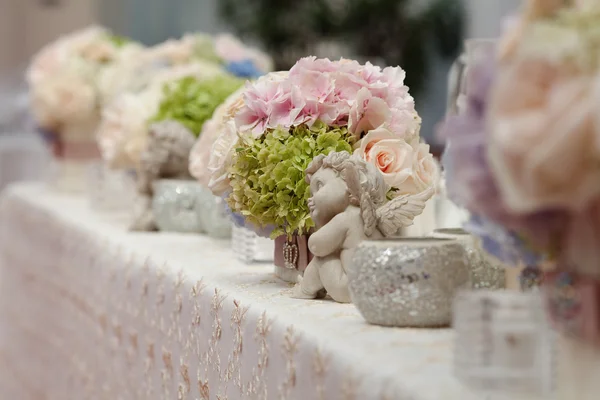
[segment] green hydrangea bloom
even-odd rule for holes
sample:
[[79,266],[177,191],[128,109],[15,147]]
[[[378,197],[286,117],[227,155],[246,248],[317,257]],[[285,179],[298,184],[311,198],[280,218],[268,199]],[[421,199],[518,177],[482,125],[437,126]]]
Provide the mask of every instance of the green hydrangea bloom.
[[132,42],[129,38],[122,36],[113,34],[109,34],[108,36],[108,40],[117,48],[121,48],[128,44]]
[[224,74],[210,79],[200,80],[194,77],[186,77],[165,85],[163,98],[156,114],[149,122],[153,123],[168,120],[175,120],[187,127],[196,137],[200,135],[204,123],[211,118],[216,108],[221,104],[233,93],[243,85],[244,81],[230,75]]
[[242,215],[250,222],[259,226],[275,225],[276,229],[272,234],[273,238],[284,234],[305,233],[315,226],[310,217],[307,201],[310,196],[310,189],[305,177],[305,170],[316,155],[340,151],[352,152],[353,136],[349,134],[346,127],[330,127],[320,121],[310,128],[305,125],[293,127],[289,130],[279,129],[269,130],[260,139],[244,138],[239,141],[234,164],[230,170],[232,192],[227,200],[231,208]]

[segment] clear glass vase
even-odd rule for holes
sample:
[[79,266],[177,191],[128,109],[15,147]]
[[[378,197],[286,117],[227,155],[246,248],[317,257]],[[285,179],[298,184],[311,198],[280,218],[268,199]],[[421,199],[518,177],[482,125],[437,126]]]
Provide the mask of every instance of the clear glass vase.
[[132,212],[136,196],[135,187],[136,189],[135,174],[133,171],[121,170],[112,170],[102,161],[90,163],[88,167],[88,193],[91,207],[100,211],[115,211]]
[[539,291],[530,292],[504,291],[467,291],[459,294],[455,300],[453,322],[455,333],[454,366],[456,376],[467,385],[483,394],[509,398],[525,397],[529,399],[551,399],[555,392],[554,384],[556,380],[557,338],[548,323],[545,315],[542,298]]
[[275,242],[270,239],[261,237],[252,231],[246,228],[240,227],[234,225],[232,229],[232,249],[237,258],[247,263],[262,262],[273,262],[274,258]]

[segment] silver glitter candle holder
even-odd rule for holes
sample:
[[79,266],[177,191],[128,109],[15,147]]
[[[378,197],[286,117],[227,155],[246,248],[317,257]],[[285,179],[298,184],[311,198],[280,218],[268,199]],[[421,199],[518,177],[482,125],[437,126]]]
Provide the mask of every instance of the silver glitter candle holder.
[[274,256],[275,242],[270,239],[261,237],[252,231],[246,228],[240,227],[234,225],[232,229],[232,249],[237,258],[246,263],[263,262],[273,262]]
[[209,189],[203,187],[200,196],[198,204],[198,216],[200,225],[203,227],[208,236],[219,239],[224,239],[232,237],[232,222],[229,214],[227,213],[225,200],[220,197],[213,195]]
[[468,286],[469,278],[464,247],[457,240],[432,238],[402,238],[385,240],[365,241],[355,250],[352,266],[348,269],[349,285],[352,300],[367,322],[378,325],[404,327],[438,327],[450,325],[452,302],[457,291]]
[[190,180],[171,180],[165,179],[154,182],[153,186],[154,194],[152,204],[153,211],[157,227],[160,231],[164,231],[184,233],[202,233],[205,231],[202,225],[199,216],[199,209],[202,203],[203,194],[205,190],[198,182]]
[[555,382],[556,339],[546,320],[540,294],[532,292],[524,293],[513,291],[464,291],[455,298],[453,322],[455,333],[454,366],[456,376],[473,389],[488,395],[526,395],[530,398],[552,399],[554,391],[553,382]]
[[491,257],[487,257],[484,251],[478,244],[476,238],[461,228],[445,228],[435,230],[432,235],[434,237],[455,239],[464,245],[467,255],[470,278],[472,288],[477,289],[502,289],[505,285],[505,272],[504,267],[501,263],[492,261]]

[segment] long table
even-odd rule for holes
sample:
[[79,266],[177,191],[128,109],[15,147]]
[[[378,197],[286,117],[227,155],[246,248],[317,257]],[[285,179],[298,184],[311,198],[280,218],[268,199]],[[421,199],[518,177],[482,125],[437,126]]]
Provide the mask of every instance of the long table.
[[53,192],[40,184],[12,185],[0,199],[0,398],[17,400],[150,399],[196,399],[209,400],[258,399],[337,400],[483,400],[459,383],[452,375],[452,331],[448,329],[396,329],[367,325],[353,305],[324,300],[304,301],[290,298],[291,287],[276,278],[270,265],[245,265],[232,256],[231,243],[197,235],[127,232],[124,215],[100,213],[90,208],[85,198]]

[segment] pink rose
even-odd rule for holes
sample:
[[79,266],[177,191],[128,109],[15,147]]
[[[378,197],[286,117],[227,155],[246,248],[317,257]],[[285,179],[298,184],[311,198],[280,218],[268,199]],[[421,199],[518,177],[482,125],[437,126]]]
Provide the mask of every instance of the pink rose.
[[492,94],[489,122],[490,130],[490,143],[488,151],[491,167],[496,177],[504,200],[509,208],[516,212],[523,213],[546,208],[566,208],[572,210],[581,210],[600,194],[600,151],[598,147],[600,133],[597,118],[597,105],[600,101],[600,78],[578,73],[566,64],[562,66],[534,58],[525,58],[516,60],[502,67]]

